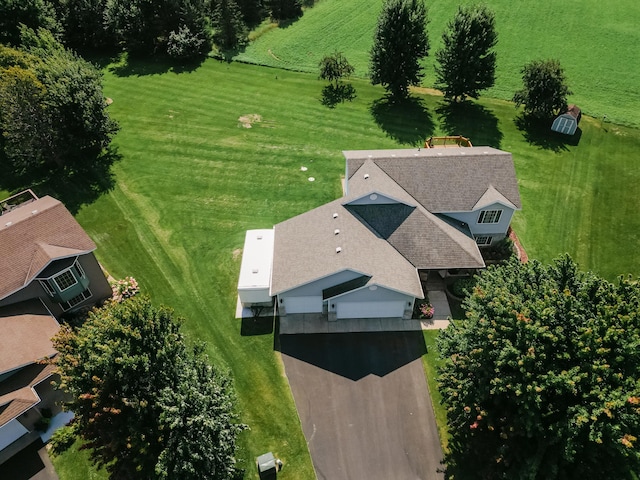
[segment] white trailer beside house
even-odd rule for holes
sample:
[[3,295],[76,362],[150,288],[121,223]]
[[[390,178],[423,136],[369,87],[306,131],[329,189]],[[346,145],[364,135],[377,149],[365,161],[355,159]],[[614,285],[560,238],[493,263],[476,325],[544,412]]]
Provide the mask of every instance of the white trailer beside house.
[[243,253],[238,286],[238,292],[239,300],[243,307],[269,305],[273,302],[270,293],[271,275],[273,262],[274,240],[274,229],[260,229],[258,230],[248,230],[246,233]]

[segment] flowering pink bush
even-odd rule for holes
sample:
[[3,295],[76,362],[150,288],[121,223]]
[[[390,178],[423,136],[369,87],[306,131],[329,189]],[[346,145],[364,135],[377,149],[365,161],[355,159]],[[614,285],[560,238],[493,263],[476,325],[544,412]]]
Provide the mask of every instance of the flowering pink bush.
[[117,281],[111,283],[113,294],[112,300],[118,303],[139,293],[139,287],[137,281],[132,277],[129,276]]
[[434,313],[434,307],[430,304],[432,303],[422,303],[419,308],[421,313],[420,317],[426,319],[430,319],[433,317]]

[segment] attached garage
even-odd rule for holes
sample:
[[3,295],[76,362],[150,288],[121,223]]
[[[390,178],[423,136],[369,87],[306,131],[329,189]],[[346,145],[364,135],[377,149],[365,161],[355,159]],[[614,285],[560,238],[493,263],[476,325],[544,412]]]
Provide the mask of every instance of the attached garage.
[[404,313],[406,301],[382,301],[360,302],[340,302],[336,303],[336,315],[337,319],[355,318],[387,318],[391,317],[398,318],[402,318]]
[[321,295],[319,296],[307,296],[285,297],[283,299],[284,306],[287,314],[300,313],[321,313],[323,310],[323,299]]

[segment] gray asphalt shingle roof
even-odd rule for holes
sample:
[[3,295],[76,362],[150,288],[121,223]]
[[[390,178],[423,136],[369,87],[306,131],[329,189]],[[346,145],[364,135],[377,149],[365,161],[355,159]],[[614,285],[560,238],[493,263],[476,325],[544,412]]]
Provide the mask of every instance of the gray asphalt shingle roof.
[[372,234],[368,228],[342,205],[343,199],[339,199],[275,225],[274,256],[271,289],[271,294],[274,295],[345,270],[351,270],[371,277],[369,283],[374,284],[414,296],[419,298],[423,297],[420,281],[415,267],[408,261],[385,240]]
[[[370,277],[368,284],[374,284],[422,298],[422,291],[416,269],[484,268],[484,261],[467,226],[437,214],[447,212],[463,212],[497,201],[521,209],[521,203],[511,154],[488,147],[472,147],[462,149],[424,149],[345,151],[348,193],[344,197],[276,225],[271,293],[278,294],[345,270],[351,270]],[[386,197],[400,204],[377,203],[382,198]]]
[[487,147],[470,147],[453,149],[437,149],[365,150],[343,152],[347,163],[347,177],[349,181],[366,161],[370,160],[385,172],[396,183],[429,211],[433,213],[458,212],[471,211],[490,186],[491,186],[518,209],[522,208],[513,161],[510,153]]

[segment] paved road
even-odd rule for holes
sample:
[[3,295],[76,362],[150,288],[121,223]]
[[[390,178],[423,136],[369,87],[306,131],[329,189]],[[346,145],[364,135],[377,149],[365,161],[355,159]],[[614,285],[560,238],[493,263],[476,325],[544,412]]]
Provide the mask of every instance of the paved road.
[[422,332],[397,332],[393,333],[365,333],[286,335],[280,337],[283,360],[316,471],[319,480],[391,480],[441,480],[444,476],[439,472],[442,453],[420,357],[426,351]]

